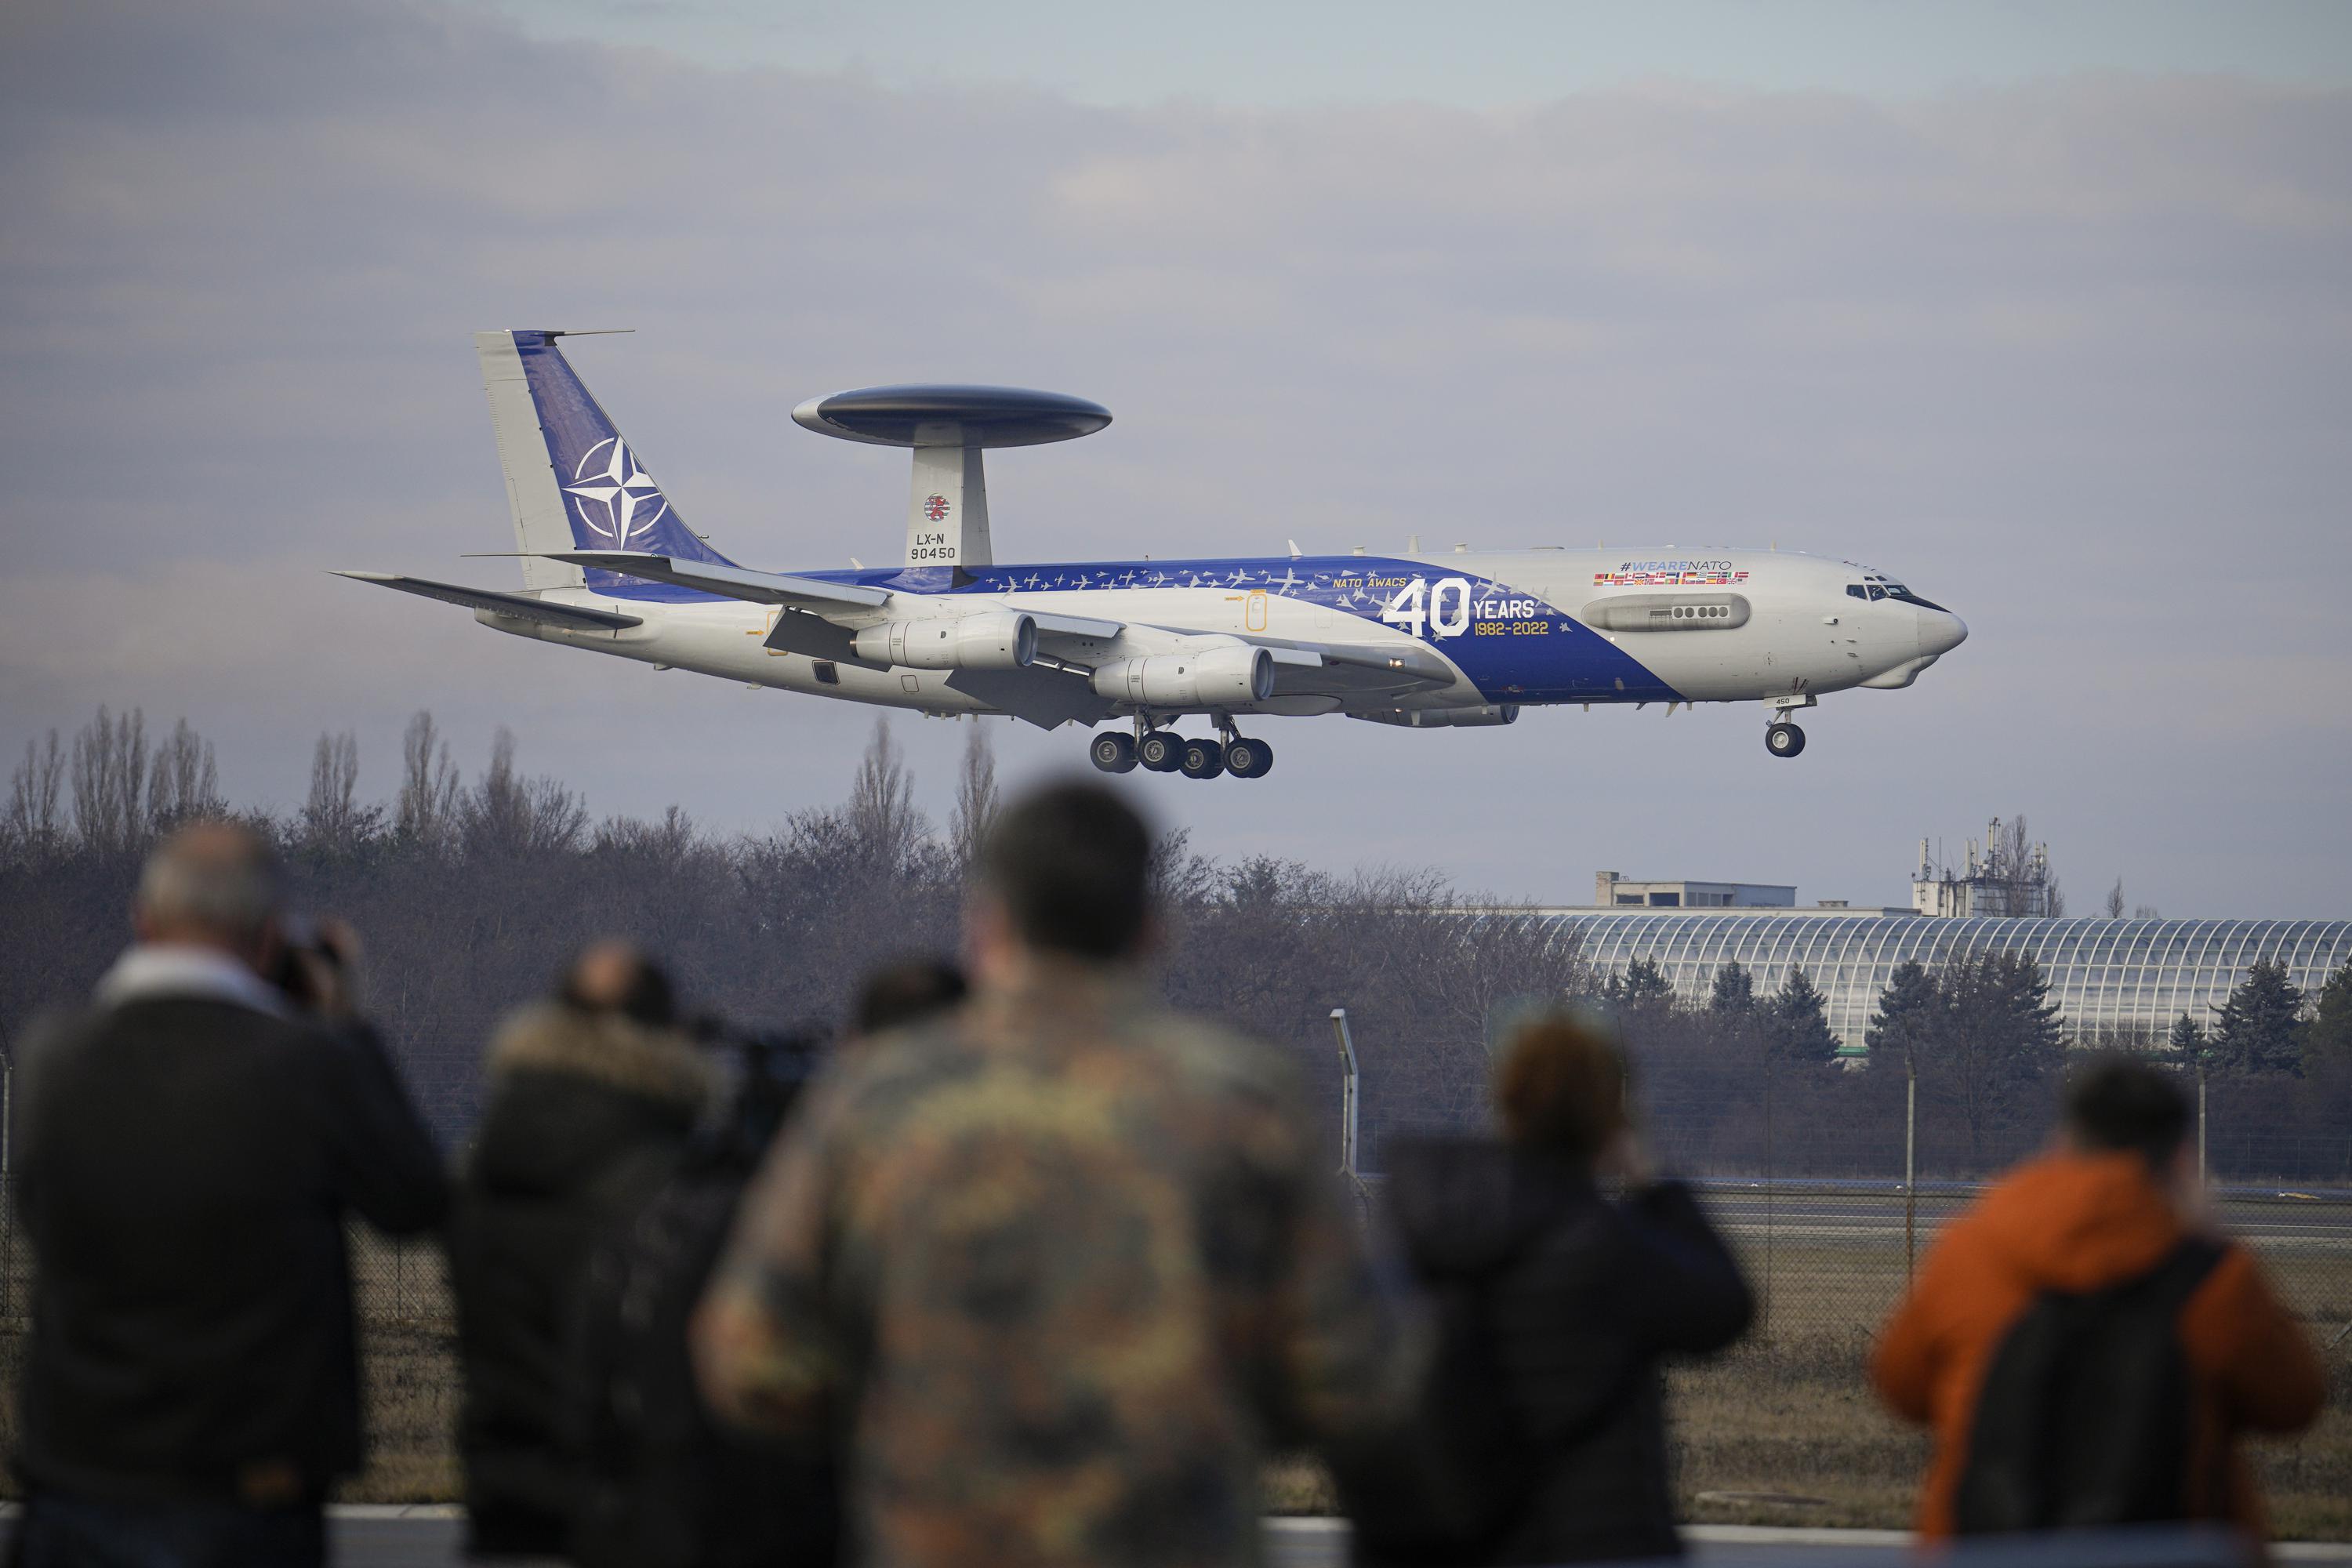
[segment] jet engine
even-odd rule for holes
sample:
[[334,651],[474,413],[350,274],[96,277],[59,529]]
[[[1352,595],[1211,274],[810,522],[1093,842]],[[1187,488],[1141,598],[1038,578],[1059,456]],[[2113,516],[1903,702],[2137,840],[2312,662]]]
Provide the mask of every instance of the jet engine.
[[852,637],[853,651],[861,660],[923,669],[1017,669],[1029,666],[1035,657],[1038,633],[1034,617],[1023,612],[1003,612],[918,621],[894,621],[860,629]]
[[1274,660],[1267,648],[1235,643],[1193,650],[1117,660],[1097,668],[1091,679],[1096,693],[1108,700],[1154,708],[1197,709],[1264,702],[1273,694]]

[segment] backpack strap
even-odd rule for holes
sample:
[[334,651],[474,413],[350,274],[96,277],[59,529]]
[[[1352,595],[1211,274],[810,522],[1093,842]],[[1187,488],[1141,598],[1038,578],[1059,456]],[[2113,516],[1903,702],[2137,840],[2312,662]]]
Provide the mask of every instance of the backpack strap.
[[2140,1288],[2147,1291],[2151,1302],[2163,1303],[2176,1312],[2182,1310],[2226,1255],[2229,1244],[2204,1235],[2186,1235],[2157,1267],[2142,1279]]

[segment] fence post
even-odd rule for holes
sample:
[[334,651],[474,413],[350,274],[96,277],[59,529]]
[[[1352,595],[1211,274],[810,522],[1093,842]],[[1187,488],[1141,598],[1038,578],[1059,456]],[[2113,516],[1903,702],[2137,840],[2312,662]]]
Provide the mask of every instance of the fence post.
[[2198,1170],[2200,1186],[2208,1180],[2207,1142],[2207,1071],[2205,1062],[2200,1058],[2198,1068]]
[[1342,1078],[1340,1172],[1358,1210],[1359,1222],[1369,1226],[1372,1216],[1370,1195],[1358,1169],[1360,1104],[1359,1069],[1347,1012],[1345,1006],[1333,1008],[1329,1015],[1340,1059]]
[[1904,1186],[1906,1200],[1905,1223],[1906,1271],[1906,1289],[1914,1280],[1916,1266],[1916,1058],[1906,1051],[1906,1151]]
[[1340,1170],[1351,1182],[1359,1180],[1358,1152],[1360,1110],[1358,1065],[1346,1007],[1334,1007],[1329,1014],[1340,1060],[1342,1079]]
[[0,1320],[9,1317],[13,1306],[14,1227],[13,1173],[11,1139],[13,1121],[13,1051],[0,1055]]
[[1764,1328],[1769,1328],[1773,1290],[1773,1258],[1776,1225],[1771,1058],[1767,1055],[1764,1064],[1765,1214],[1765,1263],[1759,1321]]

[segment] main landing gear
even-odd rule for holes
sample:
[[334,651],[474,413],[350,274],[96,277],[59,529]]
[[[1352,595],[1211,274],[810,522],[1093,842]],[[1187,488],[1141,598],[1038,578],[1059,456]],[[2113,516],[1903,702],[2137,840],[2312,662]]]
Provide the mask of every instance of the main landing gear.
[[1096,735],[1088,745],[1089,759],[1100,772],[1124,773],[1139,766],[1157,773],[1181,773],[1189,778],[1210,779],[1225,773],[1243,779],[1265,777],[1273,765],[1273,751],[1265,742],[1239,735],[1229,721],[1220,718],[1218,725],[1223,739],[1186,738],[1170,730],[1151,727],[1147,718],[1139,717],[1134,738],[1116,731]]

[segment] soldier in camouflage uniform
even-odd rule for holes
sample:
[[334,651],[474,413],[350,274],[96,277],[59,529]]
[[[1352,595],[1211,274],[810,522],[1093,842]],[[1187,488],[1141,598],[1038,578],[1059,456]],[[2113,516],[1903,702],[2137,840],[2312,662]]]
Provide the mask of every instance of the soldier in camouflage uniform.
[[1394,1302],[1374,1278],[1280,1054],[1157,1005],[1134,962],[1148,942],[1146,828],[1106,790],[1070,784],[1008,810],[984,858],[969,933],[977,992],[965,1009],[841,1062],[765,1171],[696,1325],[699,1370],[711,1402],[737,1419],[786,1428],[835,1420],[847,1446],[854,1553],[889,1564],[1197,1564],[1250,1563],[1257,1556],[1257,1469],[1271,1444],[1325,1443],[1397,1411],[1409,1374]]

